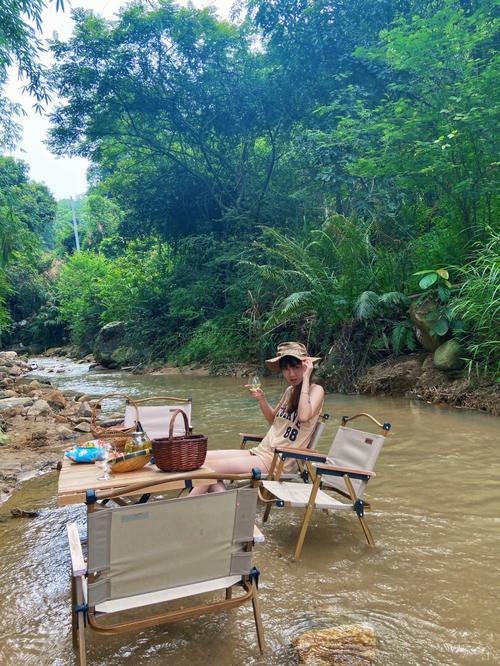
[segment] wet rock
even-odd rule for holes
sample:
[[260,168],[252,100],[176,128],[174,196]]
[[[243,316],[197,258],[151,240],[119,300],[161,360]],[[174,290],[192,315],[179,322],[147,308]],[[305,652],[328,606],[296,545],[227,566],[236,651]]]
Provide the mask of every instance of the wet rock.
[[374,657],[376,642],[374,631],[371,627],[360,625],[344,625],[337,627],[307,631],[291,641],[300,663],[312,666],[365,666],[371,663]]
[[33,518],[38,516],[39,512],[35,510],[29,510],[17,508],[13,508],[12,510],[11,508],[11,516],[15,518]]
[[87,433],[91,432],[91,428],[90,424],[84,421],[82,421],[75,425],[75,430],[82,432]]

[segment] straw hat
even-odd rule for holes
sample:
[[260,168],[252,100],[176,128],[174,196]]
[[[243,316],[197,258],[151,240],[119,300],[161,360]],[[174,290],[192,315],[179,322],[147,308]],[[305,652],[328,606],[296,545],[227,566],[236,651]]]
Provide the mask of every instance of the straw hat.
[[[279,372],[279,361],[286,356],[291,356],[302,361],[309,357],[309,354],[305,345],[298,342],[285,342],[279,344],[277,348],[277,356],[266,360],[265,362],[267,366],[272,372]],[[313,363],[321,360],[321,357],[310,357]]]

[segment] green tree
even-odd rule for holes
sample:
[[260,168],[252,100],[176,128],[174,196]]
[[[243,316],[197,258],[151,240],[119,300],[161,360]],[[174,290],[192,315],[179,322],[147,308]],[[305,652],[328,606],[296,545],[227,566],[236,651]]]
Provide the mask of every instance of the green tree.
[[[9,101],[1,92],[2,88],[6,81],[8,68],[13,65],[17,67],[20,77],[26,80],[24,88],[35,100],[34,105],[35,109],[40,112],[45,104],[49,99],[43,68],[39,61],[38,56],[43,47],[38,35],[41,31],[43,11],[47,5],[46,0],[0,0],[0,147],[12,147],[19,138],[19,127],[13,118],[22,112],[21,107]],[[64,0],[56,0],[56,9],[64,10]]]

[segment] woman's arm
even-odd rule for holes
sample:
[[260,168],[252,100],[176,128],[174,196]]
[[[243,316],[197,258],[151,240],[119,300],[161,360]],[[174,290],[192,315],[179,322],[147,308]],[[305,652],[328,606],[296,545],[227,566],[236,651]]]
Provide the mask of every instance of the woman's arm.
[[259,403],[260,408],[265,418],[269,424],[273,423],[276,411],[267,401],[264,392],[260,389],[251,389],[250,392],[251,394]]
[[324,397],[324,390],[319,384],[310,384],[310,379],[313,369],[313,364],[309,359],[303,360],[304,371],[298,407],[298,418],[300,422],[307,422],[314,416],[319,413]]

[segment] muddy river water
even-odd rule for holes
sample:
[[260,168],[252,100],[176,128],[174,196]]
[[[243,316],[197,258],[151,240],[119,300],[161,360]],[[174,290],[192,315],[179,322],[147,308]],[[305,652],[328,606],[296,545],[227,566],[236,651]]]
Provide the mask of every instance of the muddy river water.
[[[365,410],[394,425],[382,453],[367,496],[374,508],[367,516],[377,547],[369,549],[356,518],[350,514],[331,517],[317,511],[299,563],[290,561],[300,521],[299,511],[275,509],[265,530],[266,542],[255,549],[255,562],[261,571],[260,592],[268,650],[264,657],[259,656],[250,606],[227,613],[110,638],[88,633],[89,663],[102,666],[175,664],[181,666],[252,664],[279,666],[296,663],[290,640],[307,629],[358,623],[372,627],[378,640],[374,664],[382,666],[500,664],[500,432],[498,418],[468,411],[442,409],[401,399],[327,395],[326,409],[332,416],[319,448],[326,451],[340,416]],[[56,497],[57,475],[53,473],[25,483],[4,506],[0,507],[0,665],[75,665],[71,642],[69,603],[69,561],[64,524],[74,520],[84,532],[85,510],[83,506],[58,507]],[[136,376],[123,373],[88,373],[83,365],[52,376],[59,387],[97,395],[116,390],[138,396],[165,394],[192,396],[194,429],[209,435],[210,448],[229,448],[240,445],[237,433],[266,430],[257,405],[247,394],[240,379],[185,376]],[[30,520],[9,518],[11,507],[37,508],[40,516]],[[268,380],[263,386],[271,399],[279,398],[281,383]]]

